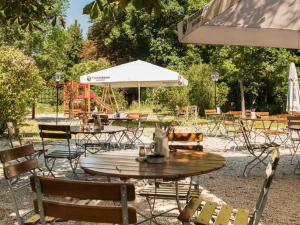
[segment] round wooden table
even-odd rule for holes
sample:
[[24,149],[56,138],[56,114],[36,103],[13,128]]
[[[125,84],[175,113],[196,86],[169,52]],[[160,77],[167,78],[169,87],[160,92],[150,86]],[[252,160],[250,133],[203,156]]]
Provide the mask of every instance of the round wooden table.
[[139,154],[127,151],[110,152],[89,156],[80,160],[80,166],[85,172],[94,175],[99,175],[111,177],[117,177],[124,180],[132,178],[139,179],[160,179],[177,180],[210,172],[221,168],[225,166],[226,162],[225,158],[217,154],[205,152],[184,150],[184,151],[171,152],[169,160],[163,163],[155,164],[144,162],[138,162],[136,159]]

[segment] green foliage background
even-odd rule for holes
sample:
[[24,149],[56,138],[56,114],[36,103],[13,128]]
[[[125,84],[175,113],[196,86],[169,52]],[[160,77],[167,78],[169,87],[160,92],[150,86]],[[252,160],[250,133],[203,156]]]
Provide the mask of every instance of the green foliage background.
[[[63,80],[78,81],[80,75],[138,59],[143,60],[177,71],[190,81],[188,87],[148,89],[142,89],[142,102],[154,108],[158,107],[173,110],[178,106],[182,106],[190,104],[197,105],[202,113],[204,108],[214,108],[214,84],[210,78],[212,71],[219,71],[220,77],[217,86],[217,103],[222,107],[223,111],[241,109],[241,97],[240,93],[241,83],[244,90],[245,108],[254,108],[258,111],[270,111],[274,113],[284,112],[287,92],[287,82],[289,63],[294,61],[298,66],[300,62],[300,54],[299,50],[229,46],[191,45],[179,43],[177,35],[177,23],[208,3],[210,0],[163,0],[143,1],[138,0],[94,1],[85,8],[84,12],[90,14],[92,21],[88,36],[88,40],[84,40],[80,26],[77,22],[64,29],[63,17],[68,5],[68,0],[32,1],[27,6],[17,1],[4,1],[0,3],[0,46],[15,46],[9,48],[11,53],[19,57],[27,57],[34,62],[30,69],[22,63],[17,67],[25,74],[31,74],[39,81],[27,86],[29,95],[11,100],[9,104],[3,100],[0,105],[20,104],[20,115],[24,115],[24,109],[31,106],[33,102],[31,90],[38,90],[35,84],[39,84],[40,76],[45,83],[53,82],[55,73],[59,71],[63,74]],[[136,90],[125,89],[117,92],[119,102],[123,107],[128,106],[129,99],[137,95]],[[18,110],[13,110],[13,118],[5,114],[6,119],[10,118],[20,120]],[[4,75],[15,79],[15,71],[10,72],[6,71]],[[10,93],[18,95],[16,87],[11,85]],[[101,88],[94,87],[96,93],[101,94]],[[0,64],[1,69],[8,65]]]
[[42,79],[38,73],[38,69],[33,59],[27,56],[21,51],[14,47],[6,46],[1,46],[0,49],[0,116],[0,130],[2,130],[5,125],[7,121],[20,122],[23,118],[28,112],[28,105],[33,102],[42,86]]

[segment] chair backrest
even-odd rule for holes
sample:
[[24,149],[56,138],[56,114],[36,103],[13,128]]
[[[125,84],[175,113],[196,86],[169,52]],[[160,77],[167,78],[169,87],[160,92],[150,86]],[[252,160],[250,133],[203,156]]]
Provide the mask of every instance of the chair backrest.
[[2,151],[0,151],[0,160],[3,164],[4,176],[7,182],[13,202],[17,219],[19,224],[23,224],[23,219],[20,215],[19,206],[15,192],[16,191],[24,187],[24,185],[22,185],[17,188],[13,188],[13,181],[18,181],[14,179],[25,174],[33,171],[35,174],[35,171],[38,167],[38,161],[34,156],[35,152],[32,144],[29,145],[25,145]]
[[100,114],[100,116],[101,124],[106,125],[110,124],[109,123],[108,115],[104,114]]
[[[0,160],[3,164],[4,166],[3,167],[5,179],[10,179],[21,175],[27,172],[34,170],[38,167],[38,163],[37,159],[32,157],[35,152],[32,144],[28,145],[26,145],[2,151],[0,151]],[[28,159],[22,161],[26,156],[27,158]]]
[[[69,154],[71,153],[70,138],[71,140],[71,129],[70,125],[51,125],[39,124],[40,136],[42,140],[42,146],[44,151],[46,150],[46,146],[47,144],[45,141],[45,139],[59,139],[66,140],[67,142],[67,143]],[[62,144],[61,144],[55,143],[55,145],[64,145]]]
[[215,109],[204,109],[205,116],[206,115],[210,115],[218,113],[217,112],[217,110]]
[[184,133],[168,132],[167,135],[168,141],[178,141],[195,142],[199,142],[203,141],[203,137],[204,137],[203,133]]
[[39,124],[40,136],[43,140],[44,138],[51,139],[71,139],[70,126],[71,125],[53,125]]
[[[34,201],[35,211],[41,215],[41,223],[45,225],[44,220],[45,216],[49,216],[68,220],[86,222],[103,223],[122,224],[126,225],[136,223],[137,220],[135,207],[128,207],[128,201],[132,201],[135,200],[135,188],[133,184],[123,183],[101,183],[73,180],[65,180],[47,177],[31,176],[31,186],[33,191],[37,193],[37,200]],[[56,200],[54,201],[44,198],[44,196],[69,197],[80,199],[85,199],[107,201],[119,201],[122,206],[99,206],[81,205],[74,203],[68,203]]]
[[232,115],[235,117],[240,117],[242,113],[241,111],[228,111],[227,114]]
[[249,225],[257,225],[259,222],[266,203],[269,190],[279,161],[280,154],[278,149],[276,148],[274,148],[272,152],[272,159],[268,164],[266,171],[266,175],[267,175],[262,187],[259,197],[256,204],[255,210],[251,218],[250,217]]
[[269,112],[256,112],[254,113],[258,116],[269,116]]
[[140,117],[140,113],[136,112],[129,112],[127,115],[128,118],[138,120]]

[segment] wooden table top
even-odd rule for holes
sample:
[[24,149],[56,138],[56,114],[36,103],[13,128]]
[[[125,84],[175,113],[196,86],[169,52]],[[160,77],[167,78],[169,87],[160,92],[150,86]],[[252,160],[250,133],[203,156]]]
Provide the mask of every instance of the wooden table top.
[[274,121],[283,122],[287,122],[287,120],[283,118],[277,117],[270,117],[266,118],[262,117],[253,118],[249,117],[244,117],[246,118],[242,118],[242,120],[246,120],[257,121]]
[[89,156],[80,160],[80,166],[85,172],[94,175],[99,175],[113,177],[117,177],[123,179],[128,179],[132,178],[139,179],[162,179],[177,180],[188,177],[207,173],[221,168],[227,164],[225,158],[217,154],[205,152],[184,150],[185,151],[170,152],[170,159],[164,163],[158,164],[153,164],[145,162],[139,162],[135,159],[138,155],[137,150],[136,152],[124,151],[105,153]]
[[100,130],[101,129],[96,129],[92,128],[89,130],[85,130],[80,128],[80,126],[71,126],[71,134],[91,134],[108,133],[115,133],[122,132],[127,130],[126,127],[118,126],[104,126],[104,129]]
[[110,117],[112,118],[108,118],[108,120],[115,121],[132,121],[136,119],[125,117]]

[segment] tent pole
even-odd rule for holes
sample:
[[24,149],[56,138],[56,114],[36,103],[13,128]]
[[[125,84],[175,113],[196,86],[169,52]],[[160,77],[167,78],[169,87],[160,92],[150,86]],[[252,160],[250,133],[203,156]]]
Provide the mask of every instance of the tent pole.
[[139,110],[141,106],[140,103],[140,82],[138,82],[138,98]]

